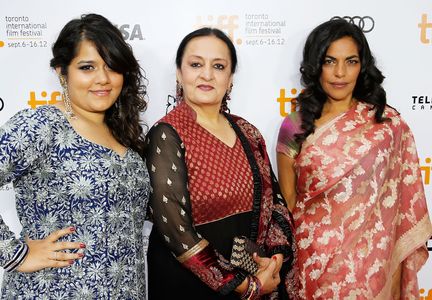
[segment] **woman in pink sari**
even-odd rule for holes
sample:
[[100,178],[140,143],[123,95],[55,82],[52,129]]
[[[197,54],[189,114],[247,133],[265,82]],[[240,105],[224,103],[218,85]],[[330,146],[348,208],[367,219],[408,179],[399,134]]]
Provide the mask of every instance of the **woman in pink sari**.
[[282,124],[277,145],[279,177],[282,191],[294,216],[298,249],[298,264],[301,287],[300,296],[305,299],[419,299],[417,272],[427,259],[428,255],[425,243],[432,234],[432,228],[427,209],[415,145],[412,133],[397,111],[386,105],[386,95],[381,85],[384,77],[377,68],[365,37],[359,28],[343,20],[333,20],[322,24],[312,31],[305,44],[301,69],[304,90],[297,99],[300,110],[287,117]]

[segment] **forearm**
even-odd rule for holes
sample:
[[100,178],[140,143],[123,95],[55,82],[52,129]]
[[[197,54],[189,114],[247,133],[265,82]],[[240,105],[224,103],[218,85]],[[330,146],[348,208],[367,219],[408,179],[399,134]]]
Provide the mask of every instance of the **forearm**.
[[291,213],[293,211],[296,204],[296,199],[297,195],[295,190],[291,188],[287,188],[286,185],[281,185],[281,192],[286,202],[287,206],[287,207]]
[[280,190],[287,204],[289,210],[291,211],[294,209],[296,202],[296,198],[297,194],[296,189],[296,177],[294,165],[294,159],[278,152],[277,157],[278,173]]

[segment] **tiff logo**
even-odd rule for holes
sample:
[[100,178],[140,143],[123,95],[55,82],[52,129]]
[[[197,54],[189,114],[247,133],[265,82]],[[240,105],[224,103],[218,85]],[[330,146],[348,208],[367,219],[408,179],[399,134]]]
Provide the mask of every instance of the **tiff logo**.
[[427,14],[422,14],[422,18],[421,23],[417,24],[420,29],[420,41],[424,44],[431,44],[431,40],[428,38],[427,37],[427,33],[428,29],[432,29],[432,22],[428,22],[427,18]]
[[[424,183],[425,185],[429,185],[430,184],[431,174],[432,167],[431,166],[431,158],[427,157],[425,160],[426,165],[422,165],[421,164],[420,169],[423,173]],[[431,245],[432,247],[432,243],[431,241]]]
[[[50,94],[50,98],[48,99],[37,99],[36,96],[36,92],[31,90],[30,94],[30,98],[27,103],[34,110],[37,106],[49,104],[54,104],[62,100],[61,94],[59,91],[55,91]],[[46,98],[49,94],[45,91],[41,91],[41,96],[42,98]]]
[[423,294],[427,291],[423,288],[422,288],[419,290],[420,296],[419,300],[432,300],[432,289],[429,289],[429,292],[428,290],[427,295]]
[[217,28],[225,32],[230,38],[234,42],[239,45],[242,44],[242,39],[240,38],[235,39],[235,32],[239,27],[237,22],[239,18],[237,15],[221,15],[216,18],[212,15],[208,15],[206,19],[201,16],[197,16],[197,22],[195,26],[196,28],[200,28],[208,26]]
[[[289,97],[286,96],[286,90],[284,89],[280,89],[280,93],[278,99],[277,97],[277,102],[279,102],[279,111],[281,116],[284,117],[288,116],[289,113],[297,111],[296,110],[296,97],[298,96],[297,91],[297,89],[293,88],[290,90],[291,96]],[[287,110],[287,104],[291,104],[289,106],[289,110]]]

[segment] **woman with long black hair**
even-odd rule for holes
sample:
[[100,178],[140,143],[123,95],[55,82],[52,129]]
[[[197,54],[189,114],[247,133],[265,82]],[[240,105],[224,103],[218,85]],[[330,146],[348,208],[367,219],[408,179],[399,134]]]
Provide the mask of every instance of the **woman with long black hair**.
[[432,234],[432,228],[427,208],[413,135],[407,125],[396,110],[387,105],[385,92],[381,84],[384,78],[376,65],[363,32],[356,26],[342,20],[331,20],[320,25],[311,32],[304,47],[301,69],[302,79],[305,88],[296,101],[300,109],[285,119],[280,130],[277,149],[279,178],[282,191],[294,216],[296,241],[298,246],[298,263],[301,288],[300,296],[305,299],[418,299],[417,272],[427,259],[428,253],[425,244]]
[[149,178],[143,158],[144,140],[143,132],[139,119],[139,113],[145,109],[143,78],[140,68],[129,45],[125,43],[119,30],[105,18],[99,15],[90,14],[66,23],[53,47],[51,65],[56,71],[63,89],[63,101],[53,105],[21,110],[0,129],[0,185],[12,182],[15,190],[18,216],[22,226],[21,236],[17,239],[0,218],[0,264],[6,270],[1,293],[3,299],[143,299],[145,295],[145,262],[142,231],[149,191]]

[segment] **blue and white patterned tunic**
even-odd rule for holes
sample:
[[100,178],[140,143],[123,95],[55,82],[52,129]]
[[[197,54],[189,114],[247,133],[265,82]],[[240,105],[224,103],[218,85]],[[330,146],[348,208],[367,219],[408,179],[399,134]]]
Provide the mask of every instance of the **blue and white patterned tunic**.
[[19,112],[0,129],[0,187],[12,181],[16,194],[16,205],[18,216],[23,227],[20,237],[16,239],[0,217],[0,265],[5,267],[23,247],[26,235],[31,239],[45,239],[52,231],[71,226],[76,226],[76,232],[60,240],[84,242],[86,246],[84,258],[76,261],[69,268],[49,268],[33,273],[5,272],[1,295],[3,299],[145,299],[145,261],[142,233],[150,186],[148,173],[143,159],[130,148],[123,157],[109,149],[86,140],[75,132],[60,110],[53,106],[42,106],[35,110],[28,109]]

